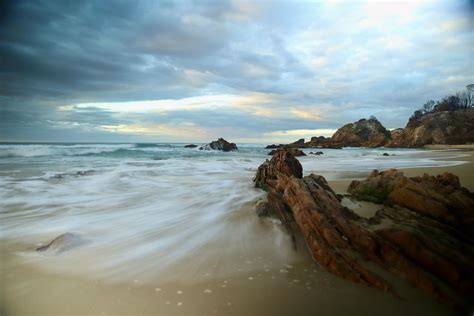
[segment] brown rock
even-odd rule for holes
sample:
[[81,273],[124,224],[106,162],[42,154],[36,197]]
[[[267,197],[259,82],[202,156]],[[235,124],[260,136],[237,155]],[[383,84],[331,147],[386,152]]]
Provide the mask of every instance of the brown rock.
[[280,174],[283,174],[289,176],[293,176],[298,178],[302,178],[302,167],[298,160],[286,149],[282,149],[277,151],[273,156],[270,161],[268,160],[258,167],[257,173],[254,179],[255,187],[260,188],[267,190],[268,186],[273,187],[275,182]]
[[363,119],[356,122],[345,125],[337,130],[331,138],[331,142],[333,145],[337,145],[344,147],[380,147],[388,143],[391,137],[390,132],[386,130],[384,126],[374,117],[367,120]]
[[465,231],[474,237],[474,194],[470,193],[467,189],[461,187],[458,176],[448,173],[444,173],[435,177],[426,174],[421,177],[408,178],[403,175],[403,172],[394,169],[383,172],[373,171],[367,179],[363,181],[353,181],[347,190],[355,197],[362,200],[367,200],[378,203],[392,204],[396,204],[437,220],[454,226]]

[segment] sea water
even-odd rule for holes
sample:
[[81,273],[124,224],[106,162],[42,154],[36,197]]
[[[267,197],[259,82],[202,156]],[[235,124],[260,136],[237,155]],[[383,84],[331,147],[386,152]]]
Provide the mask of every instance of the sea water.
[[[239,278],[253,282],[257,272],[266,271],[278,276],[286,275],[289,266],[304,262],[305,270],[313,270],[307,251],[301,247],[297,253],[288,235],[277,221],[258,219],[253,210],[255,201],[264,197],[266,193],[253,187],[252,179],[259,165],[270,157],[262,144],[237,144],[240,150],[232,152],[208,151],[195,148],[184,148],[184,144],[1,144],[0,149],[0,240],[6,247],[10,260],[50,273],[115,283],[129,283],[138,282],[152,286],[172,282],[189,285],[202,283],[210,276],[220,279]],[[309,155],[299,158],[305,174],[315,172],[331,180],[365,175],[373,169],[424,167],[460,164],[460,161],[438,159],[452,157],[455,153],[447,152],[435,159],[431,152],[420,150],[344,148],[340,149],[303,149]],[[35,248],[67,231],[81,236],[88,243],[57,256],[53,256],[35,252]],[[310,155],[311,151],[322,151],[324,155]]]

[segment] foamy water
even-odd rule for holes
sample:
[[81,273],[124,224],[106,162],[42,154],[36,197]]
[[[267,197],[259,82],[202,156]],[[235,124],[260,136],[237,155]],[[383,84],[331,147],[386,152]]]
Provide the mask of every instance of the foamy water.
[[[239,145],[240,151],[227,153],[183,148],[183,144],[36,144],[32,145],[0,145],[0,238],[5,241],[16,241],[26,246],[15,254],[23,261],[49,271],[100,277],[113,281],[137,279],[144,280],[166,279],[187,282],[200,281],[212,267],[217,267],[213,272],[222,277],[239,272],[239,265],[249,257],[271,252],[273,260],[282,265],[296,259],[290,240],[277,222],[267,220],[263,222],[255,216],[252,206],[256,199],[264,196],[262,190],[254,189],[251,181],[258,166],[269,157],[263,145]],[[419,167],[460,164],[458,161],[433,160],[429,152],[417,150],[365,149],[348,148],[341,150],[323,149],[324,155],[300,157],[305,173],[316,172],[330,179],[344,178],[348,172],[367,172],[373,169]],[[49,256],[33,252],[34,247],[65,232],[77,233],[89,242],[85,245],[58,256]],[[381,156],[384,151],[394,156]],[[321,150],[305,149],[307,153]],[[447,152],[446,157],[454,155]]]

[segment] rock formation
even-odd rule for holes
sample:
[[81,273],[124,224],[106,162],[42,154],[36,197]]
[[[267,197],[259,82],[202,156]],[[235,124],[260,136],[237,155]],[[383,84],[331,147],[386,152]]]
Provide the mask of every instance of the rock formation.
[[197,145],[193,144],[187,144],[189,145],[185,145],[184,148],[194,148],[199,147]]
[[467,236],[474,237],[474,194],[461,187],[458,176],[448,173],[444,173],[437,176],[430,176],[426,174],[421,177],[417,177],[409,178],[404,176],[402,172],[395,169],[393,169],[383,172],[373,171],[365,181],[353,181],[348,188],[349,193],[361,200],[370,200],[377,203],[381,203],[389,205],[398,205],[409,209],[422,215],[444,223],[466,232]]
[[457,144],[474,143],[474,108],[468,108],[454,111],[445,111],[429,113],[418,117],[412,117],[409,121],[404,129],[399,129],[392,131],[392,141],[387,144],[387,147],[421,147],[430,144]]
[[[263,214],[275,214],[287,227],[293,219],[301,231],[315,260],[327,270],[345,279],[375,287],[396,294],[395,290],[390,283],[366,263],[370,260],[382,268],[399,276],[441,301],[453,304],[461,304],[458,296],[445,289],[443,284],[447,284],[461,296],[464,303],[474,300],[474,249],[470,232],[470,225],[459,223],[460,216],[470,221],[472,217],[474,199],[471,193],[459,186],[459,182],[454,176],[447,174],[434,178],[406,179],[400,172],[392,170],[386,173],[374,173],[367,181],[377,182],[377,190],[362,190],[367,196],[375,195],[378,202],[392,201],[390,206],[385,206],[369,219],[361,217],[343,205],[323,177],[312,174],[302,178],[302,167],[296,158],[283,148],[258,168],[254,181],[256,187],[262,188],[269,192]],[[363,187],[365,182],[356,182],[351,185],[351,192]],[[432,199],[423,209],[420,205],[421,200],[428,197]],[[455,206],[452,218],[443,212],[447,209],[451,209]],[[420,188],[415,192],[410,181],[416,182]],[[412,199],[412,203],[403,203],[408,195]],[[429,213],[433,205],[439,208]],[[436,196],[436,191],[441,192]]]
[[363,119],[356,122],[345,125],[337,130],[331,138],[331,142],[338,144],[343,147],[380,147],[385,145],[391,138],[390,132],[375,118]]
[[218,150],[227,152],[228,151],[238,150],[238,149],[235,143],[230,143],[225,140],[226,139],[220,138],[219,139],[210,143],[199,148],[201,150]]

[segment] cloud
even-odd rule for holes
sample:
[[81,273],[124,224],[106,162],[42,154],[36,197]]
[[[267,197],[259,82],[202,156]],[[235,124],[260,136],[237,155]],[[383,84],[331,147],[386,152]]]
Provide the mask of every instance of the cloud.
[[[404,126],[409,115],[428,99],[438,99],[471,83],[473,46],[472,10],[467,10],[470,1],[408,1],[305,2],[287,1],[263,2],[230,0],[214,1],[118,1],[113,3],[96,1],[7,1],[0,11],[0,111],[2,140],[53,140],[58,139],[87,140],[158,139],[173,142],[172,132],[188,128],[190,138],[230,135],[234,138],[263,141],[278,131],[334,129],[345,123],[375,114],[386,126]],[[206,132],[192,134],[192,129]]]

